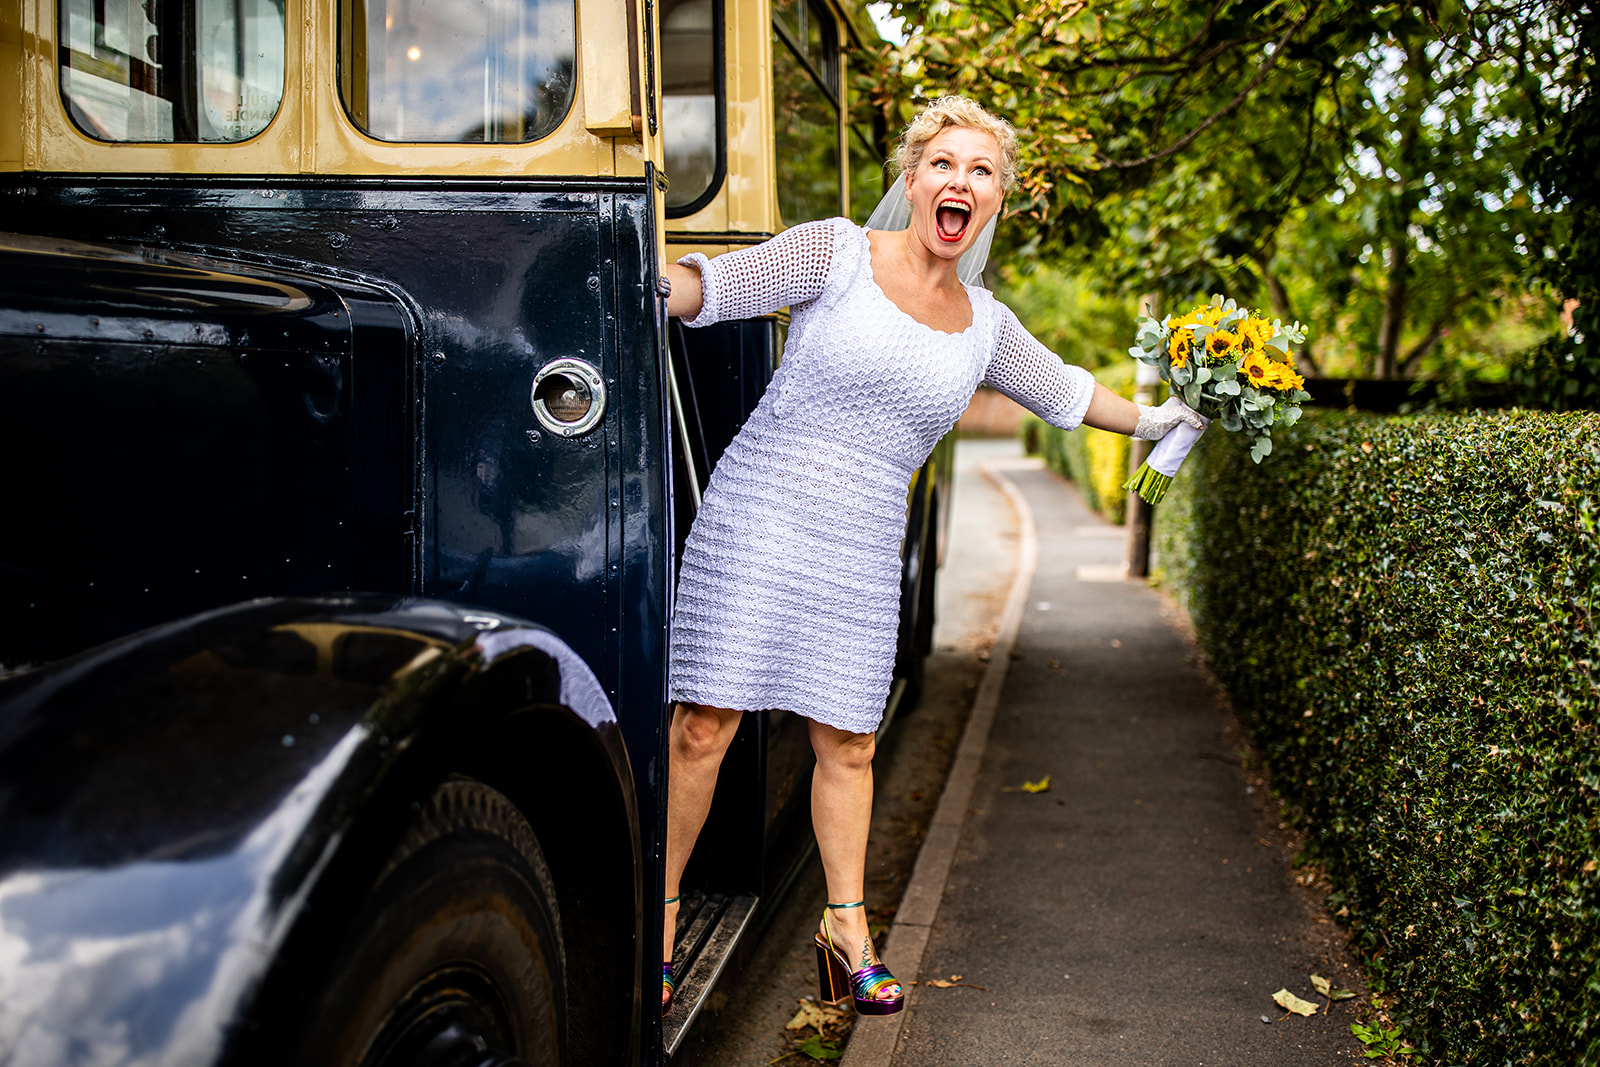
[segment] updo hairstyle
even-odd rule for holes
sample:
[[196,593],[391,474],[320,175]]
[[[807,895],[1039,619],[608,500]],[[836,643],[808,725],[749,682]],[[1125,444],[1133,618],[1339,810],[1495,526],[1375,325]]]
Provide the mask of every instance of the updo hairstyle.
[[928,142],[941,131],[950,127],[961,127],[979,130],[992,136],[1000,149],[999,172],[1003,191],[1009,190],[1015,181],[1017,152],[1016,132],[1009,122],[994,115],[972,100],[956,95],[948,95],[936,99],[926,106],[905,129],[893,158],[893,163],[902,177],[915,169],[922,159]]

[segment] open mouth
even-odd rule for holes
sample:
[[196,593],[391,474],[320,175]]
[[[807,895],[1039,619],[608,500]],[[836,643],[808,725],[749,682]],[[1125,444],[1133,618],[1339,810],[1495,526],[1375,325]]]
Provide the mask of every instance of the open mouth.
[[964,202],[956,199],[946,199],[937,205],[936,214],[937,227],[940,238],[948,242],[958,242],[966,231],[971,215],[971,207]]

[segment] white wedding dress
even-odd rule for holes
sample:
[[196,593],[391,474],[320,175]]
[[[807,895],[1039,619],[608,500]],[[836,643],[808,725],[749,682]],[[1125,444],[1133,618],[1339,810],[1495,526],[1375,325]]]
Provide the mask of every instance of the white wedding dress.
[[873,281],[867,231],[842,218],[796,226],[763,244],[709,260],[698,253],[679,261],[700,268],[704,304],[690,327],[791,309],[791,324],[781,365],[757,407],[715,467],[684,551],[672,623],[669,695],[673,699],[736,710],[784,709],[851,732],[871,732],[881,720],[892,678],[898,631],[902,543],[910,478],[961,414],[979,382],[987,382],[1056,426],[1079,426],[1094,390],[1090,373],[1065,364],[1024,330],[1012,312],[981,287],[968,286],[972,324],[958,335],[934,330],[901,311]]

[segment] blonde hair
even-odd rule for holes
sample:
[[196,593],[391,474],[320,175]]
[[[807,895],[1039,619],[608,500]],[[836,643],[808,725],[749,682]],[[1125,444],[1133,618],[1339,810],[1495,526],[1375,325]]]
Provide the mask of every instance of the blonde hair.
[[936,99],[926,106],[911,122],[904,131],[892,160],[900,176],[913,171],[921,161],[928,142],[944,129],[952,127],[972,128],[990,134],[998,145],[1001,157],[999,165],[1002,190],[1009,190],[1016,178],[1017,144],[1015,129],[1007,121],[991,113],[974,101],[957,95],[948,95]]

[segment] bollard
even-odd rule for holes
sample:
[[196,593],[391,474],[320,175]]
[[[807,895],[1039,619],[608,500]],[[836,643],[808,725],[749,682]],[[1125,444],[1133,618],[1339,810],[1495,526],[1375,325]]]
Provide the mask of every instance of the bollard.
[[[1150,525],[1153,508],[1135,493],[1129,492],[1127,496],[1125,522],[1128,533],[1126,559],[1126,570],[1129,577],[1146,578],[1149,572]],[[1160,380],[1159,373],[1155,367],[1140,362],[1136,367],[1136,382],[1135,403],[1149,405],[1154,403],[1155,389]],[[1136,439],[1131,442],[1128,471],[1130,479],[1147,458],[1154,443]]]

